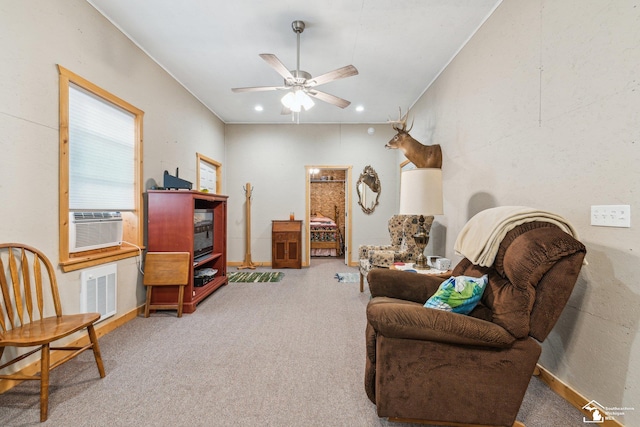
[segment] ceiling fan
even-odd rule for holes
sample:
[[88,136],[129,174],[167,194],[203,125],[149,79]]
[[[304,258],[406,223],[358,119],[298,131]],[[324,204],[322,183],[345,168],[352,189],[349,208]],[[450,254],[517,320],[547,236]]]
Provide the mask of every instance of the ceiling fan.
[[268,86],[233,88],[232,92],[249,92],[283,90],[289,91],[282,99],[284,107],[282,114],[289,114],[293,112],[300,112],[302,108],[309,110],[314,104],[309,96],[345,109],[351,103],[349,101],[316,89],[317,86],[358,74],[358,70],[352,65],[348,65],[313,78],[311,74],[300,69],[300,34],[304,31],[305,23],[300,20],[292,21],[292,29],[297,35],[297,65],[295,70],[290,70],[273,54],[260,54],[259,56],[279,74],[284,78],[284,86]]

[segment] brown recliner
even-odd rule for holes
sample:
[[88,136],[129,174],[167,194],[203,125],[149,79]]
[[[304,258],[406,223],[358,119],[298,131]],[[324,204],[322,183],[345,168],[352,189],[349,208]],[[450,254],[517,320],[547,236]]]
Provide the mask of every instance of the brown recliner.
[[489,280],[480,303],[468,316],[422,306],[443,280],[426,275],[383,269],[374,269],[367,275],[372,296],[367,309],[365,389],[379,416],[402,420],[424,420],[432,424],[450,423],[510,426],[514,423],[541,351],[540,343],[547,337],[564,308],[578,277],[586,251],[584,245],[554,225],[544,222],[529,222],[510,230],[501,243],[492,267],[478,267],[465,258],[453,270],[453,276],[463,275],[477,277],[487,274]]

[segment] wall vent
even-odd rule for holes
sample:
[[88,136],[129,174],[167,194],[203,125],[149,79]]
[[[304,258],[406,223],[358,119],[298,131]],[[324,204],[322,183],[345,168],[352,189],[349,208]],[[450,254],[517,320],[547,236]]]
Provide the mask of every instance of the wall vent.
[[122,240],[123,231],[122,220],[122,216],[120,212],[69,212],[69,252],[72,253],[120,245]]
[[112,316],[116,313],[117,265],[114,263],[82,271],[81,274],[81,295],[80,297],[81,305],[80,312],[85,313],[97,312],[101,314],[100,321]]

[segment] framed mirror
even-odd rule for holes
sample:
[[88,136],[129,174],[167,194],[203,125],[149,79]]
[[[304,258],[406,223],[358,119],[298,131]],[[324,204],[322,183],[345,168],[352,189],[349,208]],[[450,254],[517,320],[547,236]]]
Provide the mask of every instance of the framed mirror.
[[367,165],[361,173],[356,185],[356,188],[358,196],[358,203],[366,214],[370,214],[374,212],[375,208],[379,203],[379,199],[381,191],[381,185],[377,173],[371,166]]

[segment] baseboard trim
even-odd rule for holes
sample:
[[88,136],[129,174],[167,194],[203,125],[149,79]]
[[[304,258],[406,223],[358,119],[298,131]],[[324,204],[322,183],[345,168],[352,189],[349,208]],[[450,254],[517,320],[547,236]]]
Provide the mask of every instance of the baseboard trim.
[[[583,408],[593,399],[588,399],[578,392],[563,382],[549,371],[539,364],[538,364],[534,372],[534,376],[536,376],[550,388],[554,392],[580,411],[585,415],[590,417],[591,413]],[[604,412],[604,422],[596,424],[599,426],[608,427],[624,427],[624,425],[617,420],[610,418],[610,416]]]
[[[100,323],[95,326],[96,333],[98,337],[103,336],[125,324],[139,315],[144,313],[144,304],[126,313],[119,317]],[[33,375],[39,372],[40,366],[40,361],[38,359],[16,372],[28,375]],[[0,394],[8,391],[22,382],[17,380],[0,380]],[[52,365],[67,355],[62,351],[52,351],[50,357],[50,364]],[[65,345],[70,346],[83,346],[89,343],[88,335],[86,335]],[[95,377],[99,378],[97,372]]]
[[[228,261],[227,263],[227,267],[238,267],[243,265],[245,261]],[[253,262],[254,266],[257,267],[269,267],[271,266],[271,262]]]

